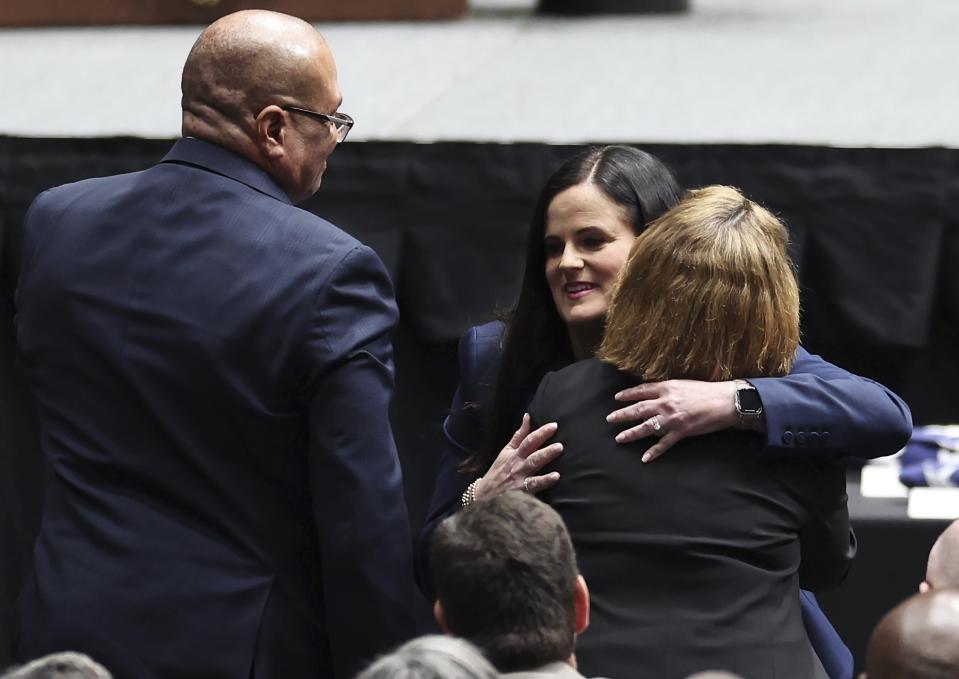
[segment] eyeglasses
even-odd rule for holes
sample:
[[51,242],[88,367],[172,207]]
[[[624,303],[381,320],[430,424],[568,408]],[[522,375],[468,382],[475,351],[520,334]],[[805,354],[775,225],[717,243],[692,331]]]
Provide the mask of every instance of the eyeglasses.
[[333,124],[336,136],[337,143],[342,143],[346,138],[354,123],[353,118],[345,113],[338,112],[334,114],[327,114],[303,108],[288,105],[280,107],[284,110],[291,111],[311,116]]

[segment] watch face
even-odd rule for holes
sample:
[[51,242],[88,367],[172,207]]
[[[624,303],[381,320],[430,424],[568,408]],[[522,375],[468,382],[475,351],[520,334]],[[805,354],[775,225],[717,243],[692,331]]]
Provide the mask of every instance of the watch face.
[[762,404],[758,392],[755,388],[739,388],[738,392],[740,411],[747,414],[757,414],[762,412]]

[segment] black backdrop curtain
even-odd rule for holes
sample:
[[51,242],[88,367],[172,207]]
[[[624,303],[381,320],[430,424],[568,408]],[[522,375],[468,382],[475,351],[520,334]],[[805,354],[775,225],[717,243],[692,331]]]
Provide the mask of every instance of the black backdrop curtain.
[[[687,188],[714,183],[734,184],[782,216],[790,229],[802,287],[804,345],[851,370],[882,381],[905,396],[920,423],[959,421],[959,360],[956,356],[959,310],[959,151],[948,149],[849,149],[793,146],[640,145],[667,161]],[[403,319],[396,337],[397,389],[393,415],[414,529],[426,510],[440,444],[440,426],[456,381],[456,340],[468,326],[488,320],[513,300],[519,285],[528,218],[537,192],[552,168],[580,147],[525,144],[363,142],[343,144],[333,156],[320,193],[302,206],[327,218],[376,249],[393,275]],[[142,169],[160,160],[172,142],[124,138],[83,140],[0,138],[0,512],[0,666],[6,659],[10,605],[28,562],[28,546],[37,528],[43,469],[39,461],[35,415],[15,368],[13,322],[17,254],[23,215],[34,196],[45,188],[80,179]]]

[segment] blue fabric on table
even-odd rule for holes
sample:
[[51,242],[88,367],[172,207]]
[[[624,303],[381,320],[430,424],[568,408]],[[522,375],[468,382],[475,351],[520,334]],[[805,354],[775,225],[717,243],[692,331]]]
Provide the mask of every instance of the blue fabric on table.
[[910,440],[900,457],[900,482],[909,487],[959,487],[959,425],[916,427]]

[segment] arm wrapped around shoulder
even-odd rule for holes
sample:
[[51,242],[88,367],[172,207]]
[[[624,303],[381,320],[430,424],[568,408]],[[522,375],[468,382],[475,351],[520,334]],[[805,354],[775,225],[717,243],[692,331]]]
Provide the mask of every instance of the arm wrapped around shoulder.
[[759,390],[766,421],[767,450],[794,453],[799,452],[824,457],[853,456],[871,459],[895,453],[907,443],[912,432],[912,418],[910,409],[900,397],[879,383],[853,374],[805,351],[800,346],[790,375],[779,378],[761,378],[748,380]]

